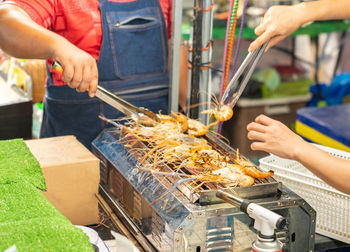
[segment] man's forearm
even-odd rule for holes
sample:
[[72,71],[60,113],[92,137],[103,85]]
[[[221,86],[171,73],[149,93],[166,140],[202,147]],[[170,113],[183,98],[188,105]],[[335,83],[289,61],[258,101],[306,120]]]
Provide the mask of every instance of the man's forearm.
[[188,70],[187,61],[188,63],[187,52],[184,44],[182,42],[180,50],[180,79],[179,98],[179,104],[182,108],[185,112],[186,110],[186,106],[187,90]]
[[294,158],[306,167],[317,176],[324,180],[327,183],[339,190],[348,194],[350,194],[350,161],[337,158],[329,154],[310,144],[305,142],[305,144],[299,148],[299,153]]
[[60,36],[38,25],[22,10],[18,7],[7,4],[2,4],[0,7],[0,48],[9,55],[20,58],[29,58],[46,59],[54,57],[54,46],[57,41],[64,39]]
[[319,1],[304,2],[299,4],[300,10],[301,11],[300,16],[303,20],[303,24],[313,21],[322,20],[327,20],[346,19],[350,18],[350,0],[321,0]]

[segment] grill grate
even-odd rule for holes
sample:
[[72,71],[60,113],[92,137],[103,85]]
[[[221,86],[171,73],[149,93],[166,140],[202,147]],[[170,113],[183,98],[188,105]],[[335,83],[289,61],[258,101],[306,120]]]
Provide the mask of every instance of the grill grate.
[[[257,196],[275,194],[278,188],[278,183],[272,178],[267,178],[265,179],[254,179],[255,184],[249,187],[230,187],[217,183],[210,182],[202,183],[201,181],[193,180],[182,183],[177,186],[177,189],[181,191],[192,203],[198,202],[204,204],[216,203],[220,200],[214,195],[218,189],[225,190],[235,193],[243,197],[251,198]],[[144,157],[151,149],[146,144],[130,134],[126,139],[125,132],[121,131],[121,136],[125,139],[121,142],[128,151],[130,155],[134,156],[139,161],[143,159]],[[229,157],[232,163],[234,163],[233,159],[237,154],[234,149],[210,133],[207,133],[204,137],[213,148],[225,157]],[[153,176],[156,177],[159,181],[170,189],[181,179],[179,176],[165,176],[161,174],[155,174],[154,172]],[[173,172],[173,169],[163,162],[158,160],[156,167],[158,171],[167,172]],[[178,170],[179,173],[195,175],[194,171],[183,167]],[[142,162],[142,166],[153,166],[154,159],[148,158]],[[263,186],[266,185],[262,191],[260,186]],[[246,158],[240,155],[240,157]],[[254,188],[252,189],[246,189],[248,188]]]

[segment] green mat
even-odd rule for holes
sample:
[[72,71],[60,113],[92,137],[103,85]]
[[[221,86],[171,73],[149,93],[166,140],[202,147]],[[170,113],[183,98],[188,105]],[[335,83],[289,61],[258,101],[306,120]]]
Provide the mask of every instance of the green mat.
[[75,227],[41,194],[37,188],[46,189],[45,181],[39,164],[22,139],[0,141],[0,252],[16,244],[17,251],[94,251],[88,237],[79,229]]
[[[66,219],[38,190],[31,185],[25,182],[17,183],[13,183],[0,185],[0,224],[4,222],[9,222],[20,221],[44,217],[61,217],[62,219]],[[0,228],[0,234],[2,231]]]
[[88,237],[79,229],[75,227],[66,219],[58,217],[48,218],[43,217],[39,218],[13,222],[0,223],[0,252],[16,244],[17,251],[34,251],[32,252],[45,251],[93,251],[92,247],[88,240]]
[[0,184],[12,182],[17,182],[24,181],[28,182],[41,190],[45,190],[46,188],[45,180],[42,173],[39,162],[35,158],[32,154],[27,146],[22,139],[16,139],[12,140],[8,140],[0,141]]

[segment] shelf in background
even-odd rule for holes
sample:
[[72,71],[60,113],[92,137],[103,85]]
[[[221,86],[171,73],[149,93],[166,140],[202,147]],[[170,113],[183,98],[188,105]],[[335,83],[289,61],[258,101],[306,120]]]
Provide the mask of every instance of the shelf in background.
[[[295,32],[290,36],[304,35],[308,35],[314,37],[322,33],[341,32],[348,30],[350,27],[350,20],[336,20],[332,21],[318,21],[305,25],[301,27]],[[225,39],[225,35],[226,29],[225,24],[221,21],[214,21],[213,35],[213,39]],[[253,28],[244,27],[242,34],[242,39],[255,39],[256,37],[255,33]],[[182,35],[185,40],[188,40],[190,35],[191,25],[189,24],[182,24]],[[237,25],[236,32],[236,36],[238,36],[239,30],[239,25]]]

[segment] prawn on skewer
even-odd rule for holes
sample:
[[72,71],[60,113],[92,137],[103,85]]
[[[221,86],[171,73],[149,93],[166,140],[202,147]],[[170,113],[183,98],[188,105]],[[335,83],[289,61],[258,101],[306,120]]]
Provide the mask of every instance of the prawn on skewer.
[[[160,175],[169,176],[177,176],[181,178],[173,185],[171,189],[158,199],[149,204],[151,205],[165,197],[162,208],[165,209],[168,202],[175,189],[182,183],[192,181],[196,181],[196,180],[201,182],[199,186],[205,183],[213,183],[222,184],[229,187],[236,186],[249,186],[253,184],[254,180],[248,176],[241,174],[238,170],[234,171],[234,170],[228,168],[224,168],[228,172],[224,172],[223,169],[215,173],[209,172],[197,174],[186,174],[175,172],[167,172],[157,171],[152,169],[142,168],[138,167],[142,171]],[[192,189],[196,190],[198,186]]]
[[237,149],[236,158],[235,160],[234,158],[234,162],[239,166],[241,170],[244,174],[249,176],[253,178],[263,179],[264,178],[272,177],[274,174],[275,173],[271,170],[270,170],[266,172],[258,171],[260,170],[256,169],[254,164],[253,164],[249,161],[241,157],[239,157],[239,152]]
[[232,118],[233,114],[233,111],[231,107],[227,105],[221,104],[220,104],[215,95],[212,95],[212,101],[211,105],[213,108],[208,110],[204,110],[200,113],[202,114],[206,114],[213,115],[217,121],[217,122],[210,124],[210,127],[220,122],[226,121]]
[[208,131],[208,126],[204,125],[204,124],[197,120],[191,119],[187,117],[181,113],[172,111],[171,114],[175,117],[173,117],[166,115],[161,115],[161,119],[162,123],[167,122],[174,122],[178,123],[179,126],[180,124],[181,133],[188,132],[186,133],[190,136],[200,136],[205,135]]
[[[208,104],[211,108],[207,110],[204,110],[199,113],[203,114],[208,114],[212,116],[214,116],[217,121],[208,125],[208,129],[220,122],[226,121],[232,118],[233,114],[233,111],[231,107],[227,105],[221,104],[219,102],[215,95],[211,95],[211,102],[204,102],[202,103],[189,106],[188,108],[192,108],[203,105],[204,104]],[[205,93],[209,95],[207,92]]]
[[227,105],[222,105],[218,107],[214,114],[215,119],[221,122],[224,121],[226,121],[232,118],[233,114],[233,112],[232,108]]
[[261,179],[270,177],[274,175],[274,172],[271,170],[267,171],[269,172],[264,172],[260,171],[253,167],[247,167],[242,166],[242,169],[243,173],[251,177],[256,178],[257,178]]
[[175,117],[175,120],[179,123],[181,128],[181,132],[183,133],[187,131],[189,126],[188,123],[188,118],[184,115],[183,114],[178,112],[173,112],[172,110],[171,114]]
[[188,119],[188,129],[187,131],[188,135],[193,136],[200,136],[205,135],[208,131],[208,126],[205,125],[199,121],[192,119]]
[[233,114],[233,112],[232,108],[227,105],[218,105],[214,108],[209,110],[205,110],[200,113],[203,114],[207,114],[214,115],[214,116],[217,121],[217,122],[221,122],[226,121],[232,118]]
[[234,161],[240,166],[241,170],[244,174],[249,176],[253,178],[261,179],[271,177],[275,174],[274,173],[272,170],[270,170],[266,172],[258,171],[260,170],[256,169],[254,165],[250,164],[245,163],[250,161],[243,161],[243,163],[242,160],[236,161],[238,160]]

